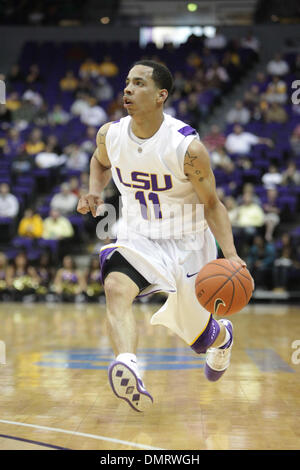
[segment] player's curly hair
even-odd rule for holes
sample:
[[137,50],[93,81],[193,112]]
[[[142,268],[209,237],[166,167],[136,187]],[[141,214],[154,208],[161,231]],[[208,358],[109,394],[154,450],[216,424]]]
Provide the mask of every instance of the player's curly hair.
[[141,60],[134,63],[133,66],[138,65],[142,65],[150,67],[153,69],[152,78],[156,85],[160,89],[165,89],[168,91],[168,95],[172,94],[173,90],[173,78],[171,73],[169,69],[164,65],[155,61],[151,60]]

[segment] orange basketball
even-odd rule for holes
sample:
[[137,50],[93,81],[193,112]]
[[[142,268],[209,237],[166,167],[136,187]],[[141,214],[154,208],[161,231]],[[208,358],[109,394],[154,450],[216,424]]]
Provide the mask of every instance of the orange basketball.
[[244,308],[248,303],[252,295],[253,290],[251,277],[249,271],[238,263],[225,259],[217,259],[207,264],[201,269],[196,278],[195,285],[196,296],[200,304],[207,310],[212,313],[222,316],[227,316],[238,312]]

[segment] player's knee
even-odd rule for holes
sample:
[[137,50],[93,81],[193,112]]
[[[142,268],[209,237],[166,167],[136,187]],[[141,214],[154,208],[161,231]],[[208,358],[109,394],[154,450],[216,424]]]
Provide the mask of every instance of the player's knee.
[[138,292],[138,289],[132,286],[132,281],[128,278],[120,273],[116,272],[110,272],[104,282],[104,288],[106,299],[108,306],[117,303],[132,303]]
[[215,320],[213,319],[212,314],[210,318],[210,319],[205,329],[197,339],[191,346],[191,347],[197,354],[205,353],[210,346],[214,343],[220,332],[220,328],[219,323]]

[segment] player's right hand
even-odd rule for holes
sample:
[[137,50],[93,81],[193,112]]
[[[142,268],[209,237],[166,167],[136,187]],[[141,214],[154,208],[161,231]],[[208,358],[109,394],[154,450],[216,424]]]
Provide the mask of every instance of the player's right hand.
[[100,206],[104,203],[100,196],[95,194],[87,193],[89,194],[82,195],[79,200],[78,203],[77,207],[77,211],[82,214],[86,214],[90,211],[92,213],[93,217],[97,217]]

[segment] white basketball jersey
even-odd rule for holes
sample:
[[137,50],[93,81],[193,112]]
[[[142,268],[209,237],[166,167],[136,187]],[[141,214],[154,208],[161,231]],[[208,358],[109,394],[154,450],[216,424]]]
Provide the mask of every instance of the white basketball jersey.
[[203,208],[192,185],[184,173],[184,158],[188,147],[192,140],[199,137],[196,131],[190,126],[164,113],[164,119],[158,131],[150,138],[139,143],[130,136],[131,117],[127,116],[111,124],[106,136],[106,146],[109,159],[111,163],[112,177],[122,197],[122,217],[121,232],[126,227],[129,231],[139,233],[150,238],[180,238],[184,235],[201,232],[207,227],[203,214]]

